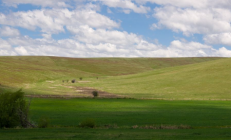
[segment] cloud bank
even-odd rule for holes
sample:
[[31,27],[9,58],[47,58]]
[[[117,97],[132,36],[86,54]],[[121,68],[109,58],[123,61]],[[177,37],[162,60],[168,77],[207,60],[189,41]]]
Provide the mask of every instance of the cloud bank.
[[[192,1],[170,0],[103,0],[52,0],[48,1],[28,0],[3,0],[2,3],[4,6],[17,8],[20,4],[30,4],[40,7],[38,8],[25,11],[5,12],[0,12],[0,56],[11,55],[43,55],[54,56],[77,57],[201,57],[212,56],[231,57],[231,50],[227,47],[231,46],[231,5],[228,0],[222,0],[218,1],[210,0],[198,0]],[[101,8],[106,7],[111,15],[115,14],[109,9],[113,9],[120,14],[124,13],[128,18],[131,13],[147,16],[147,21],[149,18],[157,20],[149,26],[152,31],[166,29],[176,33],[181,33],[186,37],[191,37],[197,34],[202,35],[202,41],[198,42],[193,40],[186,41],[183,39],[175,39],[169,42],[169,45],[165,46],[155,41],[155,37],[151,40],[147,37],[131,32],[126,31],[122,26],[123,21],[102,13]],[[39,34],[35,37],[23,34],[21,29],[27,30]],[[68,33],[67,37],[57,39],[53,36]],[[220,45],[220,48],[214,48],[213,45]],[[150,18],[148,15],[152,15]]]

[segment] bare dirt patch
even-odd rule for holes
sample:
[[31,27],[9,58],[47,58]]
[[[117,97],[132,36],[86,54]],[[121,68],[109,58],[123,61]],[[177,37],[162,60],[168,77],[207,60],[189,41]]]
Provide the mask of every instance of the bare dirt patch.
[[[44,98],[67,98],[65,99],[74,98],[93,98],[93,94],[92,93],[93,91],[97,91],[98,93],[98,98],[123,98],[123,96],[116,95],[114,94],[99,90],[89,87],[82,87],[70,86],[66,86],[64,87],[69,88],[73,90],[74,91],[62,92],[64,91],[59,91],[55,92],[60,94],[56,95],[58,94],[50,95],[34,95],[36,94],[32,95],[26,95],[27,97]],[[55,87],[48,87],[52,89],[55,88],[57,87]]]
[[93,97],[92,93],[93,91],[97,91],[98,93],[98,97],[103,98],[117,98],[121,97],[121,96],[113,94],[108,92],[102,91],[89,87],[76,87],[76,92],[77,90],[78,94],[82,94],[89,97]]

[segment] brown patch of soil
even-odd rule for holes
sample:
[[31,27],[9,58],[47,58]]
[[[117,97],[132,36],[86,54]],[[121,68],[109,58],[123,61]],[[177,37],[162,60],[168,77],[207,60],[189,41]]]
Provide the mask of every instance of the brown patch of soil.
[[88,96],[89,97],[93,97],[92,93],[93,91],[97,91],[98,93],[98,97],[103,98],[117,98],[121,97],[121,96],[110,93],[103,91],[98,90],[90,87],[76,87],[76,92],[77,90],[78,94],[82,94]]
[[[58,92],[62,95],[26,95],[27,97],[42,98],[63,98],[67,99],[74,98],[93,98],[93,94],[92,93],[93,91],[97,91],[98,93],[98,98],[122,98],[123,96],[116,95],[114,94],[99,90],[89,87],[84,87],[68,86],[64,86],[66,87],[74,90],[75,91],[68,93],[70,92],[65,92],[61,94],[62,93]],[[54,87],[48,87],[51,88],[56,88]]]

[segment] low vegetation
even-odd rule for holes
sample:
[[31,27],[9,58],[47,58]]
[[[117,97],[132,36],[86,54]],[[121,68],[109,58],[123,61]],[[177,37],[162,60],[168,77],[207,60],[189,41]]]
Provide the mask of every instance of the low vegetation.
[[28,103],[24,98],[24,92],[21,91],[23,90],[19,90],[15,92],[12,92],[0,93],[0,128],[6,127],[4,128],[10,128],[18,126],[26,128],[29,127],[34,127],[34,125],[30,122],[29,117],[29,112],[30,102]]
[[92,94],[94,97],[98,97],[98,91],[93,91]]
[[84,120],[78,125],[81,127],[86,128],[84,127],[93,128],[96,126],[95,120],[93,119],[92,119],[89,118]]
[[218,60],[200,63],[189,65],[166,68],[151,71],[137,74],[121,76],[111,77],[105,79],[87,83],[83,83],[79,86],[86,87],[90,87],[118,95],[135,98],[144,99],[157,99],[180,100],[231,100],[231,75],[230,71],[231,67],[231,59],[220,59]]
[[[119,99],[58,99],[34,98],[31,107],[31,116],[32,120],[39,120],[45,113],[50,119],[49,128],[39,129],[4,129],[0,130],[0,139],[71,139],[140,139],[160,139],[164,140],[171,139],[171,140],[188,139],[192,140],[199,139],[228,139],[231,137],[230,128],[231,107],[229,101],[176,101],[154,100]],[[86,118],[90,118],[95,119],[93,123],[85,122]],[[95,124],[94,129],[89,129],[86,124]],[[79,127],[81,123],[83,127]]]
[[119,127],[125,127],[130,128],[135,125],[142,126],[160,125],[167,126],[175,126],[173,125],[179,126],[183,125],[192,127],[193,128],[208,128],[210,127],[215,128],[230,127],[231,121],[230,119],[231,115],[231,111],[230,101],[196,101],[152,100],[123,99],[104,99],[98,98],[94,99],[90,98],[86,99],[63,99],[41,98],[34,98],[31,107],[31,120],[39,120],[44,114],[50,118],[50,126],[67,126],[78,127],[79,123],[80,123],[87,118],[91,118],[94,119],[98,126],[111,125],[115,124]]

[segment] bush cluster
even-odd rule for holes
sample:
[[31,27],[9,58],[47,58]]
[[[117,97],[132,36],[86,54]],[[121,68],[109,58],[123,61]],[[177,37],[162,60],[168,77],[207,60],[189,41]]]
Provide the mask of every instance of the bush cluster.
[[79,126],[82,127],[94,128],[96,125],[94,120],[92,119],[87,119],[83,121],[82,121]]
[[92,93],[94,97],[98,97],[98,91],[92,91]]
[[29,121],[29,108],[30,104],[26,102],[26,101],[24,98],[24,91],[23,93],[21,89],[15,92],[10,92],[0,93],[0,128],[6,127],[7,128],[11,128],[16,126],[27,127],[33,127],[33,126]]

